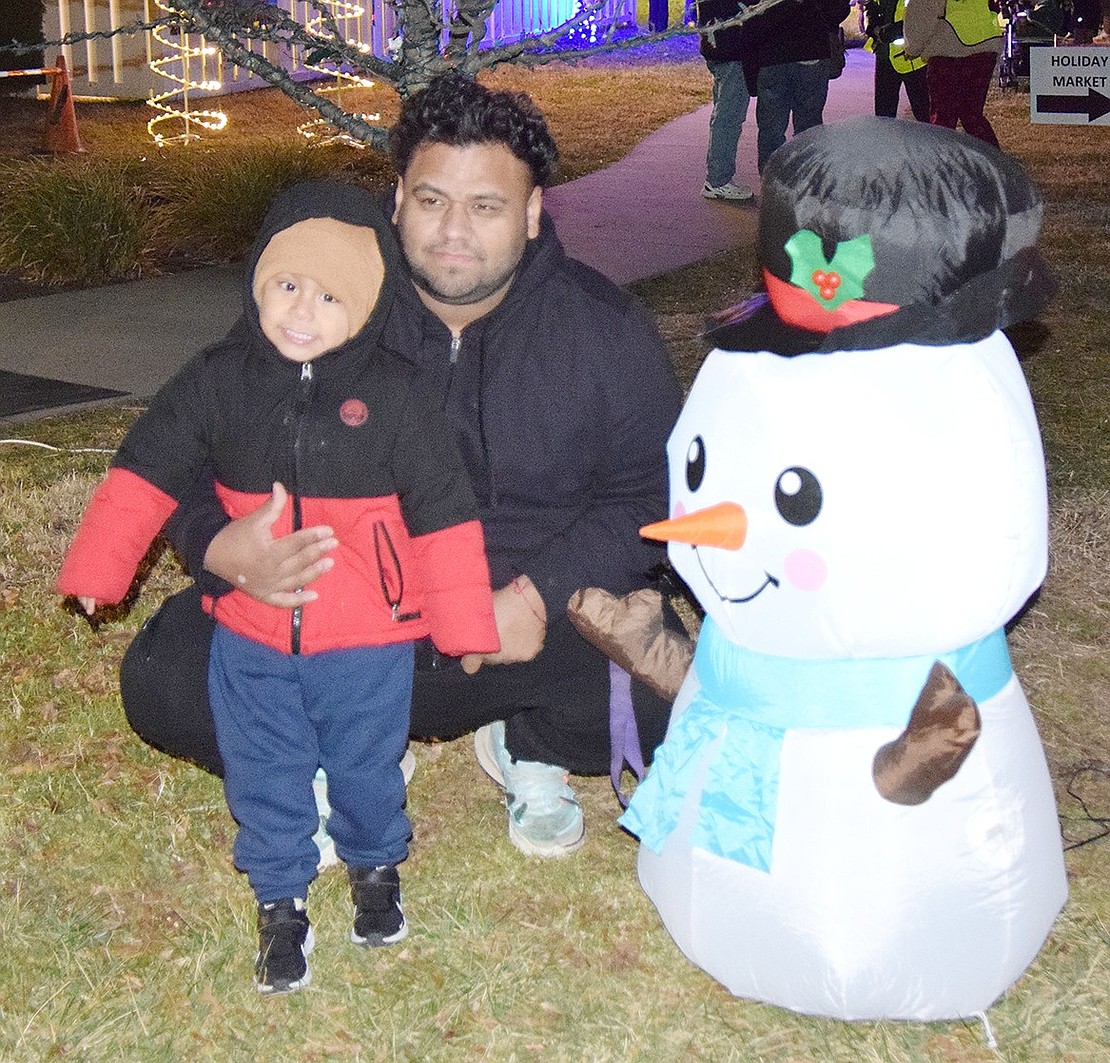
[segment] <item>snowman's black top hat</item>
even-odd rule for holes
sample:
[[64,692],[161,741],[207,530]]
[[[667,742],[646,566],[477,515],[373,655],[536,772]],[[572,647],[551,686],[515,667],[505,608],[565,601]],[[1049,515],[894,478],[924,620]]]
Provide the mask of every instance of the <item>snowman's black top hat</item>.
[[758,253],[768,292],[714,328],[709,337],[720,347],[736,350],[770,350],[787,355],[820,350],[872,349],[907,342],[942,345],[980,340],[994,331],[1035,316],[1054,289],[1035,244],[1043,213],[1042,198],[1019,162],[970,135],[918,122],[868,117],[812,128],[777,150],[764,169]]

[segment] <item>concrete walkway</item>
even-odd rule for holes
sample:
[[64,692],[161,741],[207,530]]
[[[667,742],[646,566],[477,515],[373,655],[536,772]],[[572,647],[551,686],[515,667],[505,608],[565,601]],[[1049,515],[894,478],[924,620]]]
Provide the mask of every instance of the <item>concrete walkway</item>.
[[[143,399],[152,395],[190,356],[225,333],[237,315],[240,290],[237,266],[224,266],[94,289],[0,303],[0,370],[114,389]],[[588,263],[623,285],[695,262],[734,247],[754,246],[758,203],[741,205],[705,200],[701,195],[711,106],[707,105],[662,127],[614,166],[549,190],[544,199],[569,254]],[[872,56],[853,48],[843,76],[831,83],[826,122],[872,112]],[[736,179],[756,187],[754,102],[741,138]],[[55,407],[7,420],[24,420],[79,407]]]

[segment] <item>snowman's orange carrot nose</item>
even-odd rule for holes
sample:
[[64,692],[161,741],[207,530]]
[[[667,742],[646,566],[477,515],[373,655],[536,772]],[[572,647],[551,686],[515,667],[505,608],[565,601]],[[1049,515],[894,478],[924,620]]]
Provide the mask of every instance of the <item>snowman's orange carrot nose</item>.
[[640,529],[640,534],[646,538],[664,541],[673,541],[732,550],[739,550],[745,541],[748,523],[746,513],[742,506],[733,502],[724,502],[707,508],[691,512],[678,517],[650,524]]

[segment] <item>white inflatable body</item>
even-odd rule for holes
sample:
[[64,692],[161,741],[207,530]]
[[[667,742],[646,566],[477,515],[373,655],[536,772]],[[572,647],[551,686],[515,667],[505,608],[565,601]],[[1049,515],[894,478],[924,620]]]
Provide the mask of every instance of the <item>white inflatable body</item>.
[[[1067,895],[1053,792],[1036,726],[1009,662],[1002,628],[1043,580],[1047,554],[1047,504],[1039,434],[1022,372],[1002,333],[975,344],[796,356],[713,351],[704,365],[669,442],[672,517],[728,502],[743,506],[747,525],[741,549],[670,542],[671,560],[707,611],[695,661],[677,700],[666,740],[621,822],[640,837],[639,879],[683,953],[736,994],[807,1013],[846,1019],[954,1019],[985,1011],[1034,959]],[[875,753],[904,729],[929,669],[936,658],[948,664],[980,709],[982,732],[958,771],[919,805],[894,804],[878,794],[871,772]]]

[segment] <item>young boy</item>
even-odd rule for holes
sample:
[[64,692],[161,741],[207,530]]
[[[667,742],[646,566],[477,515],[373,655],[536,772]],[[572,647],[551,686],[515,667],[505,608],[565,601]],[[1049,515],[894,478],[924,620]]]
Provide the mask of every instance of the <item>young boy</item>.
[[408,736],[415,639],[429,635],[443,653],[494,652],[499,648],[481,527],[471,488],[443,416],[412,385],[413,370],[378,346],[382,325],[392,301],[398,256],[388,222],[368,193],[352,186],[311,181],[288,189],[270,207],[248,261],[244,313],[227,337],[192,360],[162,389],[128,434],[84,516],[58,577],[59,592],[76,596],[86,612],[122,598],[153,538],[207,464],[214,472],[219,497],[231,518],[253,511],[281,483],[289,496],[274,533],[327,524],[339,542],[332,567],[314,585],[315,599],[291,611],[259,603],[239,589],[205,603],[216,622],[208,681],[229,806],[239,826],[234,848],[235,865],[245,871],[258,900],[260,942],[255,979],[261,993],[289,992],[307,986],[313,937],[304,902],[319,859],[312,837],[319,823],[311,784],[319,766],[327,773],[331,836],[348,868],[355,914],[351,940],[361,946],[391,945],[407,935],[397,872],[410,836],[400,762]]

